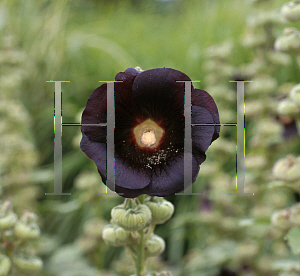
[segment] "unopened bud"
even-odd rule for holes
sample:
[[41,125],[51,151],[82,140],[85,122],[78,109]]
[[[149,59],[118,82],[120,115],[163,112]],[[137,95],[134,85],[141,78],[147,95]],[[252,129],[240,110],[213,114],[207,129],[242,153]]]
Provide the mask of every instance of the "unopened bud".
[[281,180],[286,181],[290,181],[292,182],[297,180],[300,179],[300,158],[297,158],[291,155],[289,155],[285,158],[281,159],[276,162],[273,168],[273,174],[275,178]]
[[11,262],[10,260],[6,255],[0,254],[0,276],[7,276],[10,270],[11,266]]
[[298,84],[292,88],[289,95],[292,100],[299,106],[300,106],[300,84]]
[[259,250],[259,245],[254,241],[244,241],[238,245],[237,250],[238,256],[242,259],[251,259],[256,256]]
[[165,247],[165,243],[163,239],[160,237],[154,234],[153,236],[148,239],[145,245],[145,254],[147,257],[151,257],[156,256],[160,254],[164,251]]
[[296,204],[289,210],[291,210],[290,221],[295,225],[300,226],[300,203]]
[[41,259],[37,257],[30,257],[26,258],[23,256],[14,256],[13,258],[13,262],[16,267],[21,270],[25,272],[36,272],[40,271],[43,267],[43,263]]
[[277,109],[278,114],[284,116],[293,116],[299,112],[300,110],[300,109],[296,103],[297,102],[290,100],[292,99],[287,98],[279,102]]
[[288,230],[290,227],[291,229],[292,224],[290,220],[290,216],[291,212],[289,209],[286,209],[282,210],[276,211],[272,214],[271,219],[272,225],[282,230]]
[[95,218],[88,221],[84,224],[84,230],[83,230],[86,235],[92,237],[97,238],[102,236],[102,232],[105,225],[103,221],[99,219]]
[[4,229],[12,227],[17,221],[17,216],[13,211],[10,201],[5,201],[0,207],[0,229]]
[[104,241],[107,245],[116,247],[125,245],[126,244],[130,241],[130,234],[131,232],[125,230],[117,225],[116,225],[111,224],[107,225],[103,228],[102,237]]
[[141,204],[136,204],[136,203],[133,198],[132,200],[127,198],[124,203],[113,208],[111,212],[111,216],[114,221],[121,227],[128,231],[138,231],[142,229],[151,222],[151,212],[147,205]]
[[277,275],[280,276],[299,276],[299,272],[295,271],[286,271],[282,272],[279,274]]
[[160,197],[154,196],[156,197],[150,197],[145,200],[145,204],[148,206],[151,211],[152,215],[152,223],[155,224],[162,224],[168,220],[169,219],[170,219],[174,211],[174,207],[172,203]]
[[283,5],[281,9],[281,14],[285,20],[292,22],[299,21],[300,19],[300,1],[292,1]]
[[254,79],[252,83],[249,84],[248,89],[248,93],[255,94],[255,95],[263,93],[265,94],[269,94],[275,91],[277,87],[277,83],[276,79],[273,78],[265,75],[265,76],[258,77]]
[[31,239],[39,237],[40,233],[40,229],[36,222],[37,222],[37,215],[31,212],[25,212],[19,221],[15,226],[15,233],[19,238],[26,239]]
[[285,34],[277,38],[274,46],[277,51],[283,52],[291,54],[296,54],[300,52],[300,32],[295,29],[291,28],[286,28],[284,32],[285,32]]

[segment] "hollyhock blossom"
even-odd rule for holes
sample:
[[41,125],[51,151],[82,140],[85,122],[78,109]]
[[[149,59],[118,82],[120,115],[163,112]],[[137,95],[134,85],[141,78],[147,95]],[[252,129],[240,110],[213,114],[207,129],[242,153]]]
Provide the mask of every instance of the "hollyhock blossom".
[[[143,71],[138,71],[133,68],[128,68],[123,72],[119,72],[114,79],[121,82],[115,82],[115,130],[114,134],[115,154],[115,191],[128,198],[136,197],[142,194],[154,196],[169,196],[184,190],[184,132],[185,128],[184,105],[184,83],[175,81],[190,81],[189,77],[182,72],[169,68],[160,68]],[[212,97],[205,91],[192,87],[192,124],[199,124],[204,123],[209,125],[192,126],[192,183],[187,183],[190,185],[194,183],[199,172],[199,165],[207,159],[205,153],[211,143],[219,137],[220,126],[213,125],[219,123],[218,109]],[[81,126],[83,136],[81,142],[81,148],[89,158],[95,162],[103,182],[106,183],[107,127],[103,126]],[[98,124],[107,122],[107,84],[103,84],[92,93],[82,114],[82,124]]]

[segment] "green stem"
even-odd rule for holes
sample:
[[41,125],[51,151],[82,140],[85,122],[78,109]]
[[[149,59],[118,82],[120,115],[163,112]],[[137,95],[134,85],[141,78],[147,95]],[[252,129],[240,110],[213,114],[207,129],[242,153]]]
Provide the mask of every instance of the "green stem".
[[[145,275],[145,269],[144,244],[144,231],[143,229],[139,231],[138,232],[140,236],[139,243],[137,249],[137,253],[136,270],[136,274],[137,276],[141,276]],[[144,203],[145,195],[140,195],[138,198],[139,202],[142,204]]]
[[144,234],[143,229],[139,231],[140,236],[140,240],[138,245],[137,256],[136,268],[137,272],[137,276],[143,276],[145,271],[143,270],[145,269],[144,266],[145,259],[144,254]]
[[145,238],[145,242],[146,241],[149,239],[155,228],[156,224],[152,224],[151,222],[151,226],[150,224],[147,234]]

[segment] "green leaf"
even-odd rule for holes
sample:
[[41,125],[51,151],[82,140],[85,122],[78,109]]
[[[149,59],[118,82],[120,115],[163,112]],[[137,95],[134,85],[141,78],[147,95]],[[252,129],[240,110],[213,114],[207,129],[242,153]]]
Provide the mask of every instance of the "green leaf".
[[291,251],[295,254],[300,254],[300,227],[294,227],[296,228],[292,228],[285,236],[286,241],[287,240],[289,247],[290,245]]

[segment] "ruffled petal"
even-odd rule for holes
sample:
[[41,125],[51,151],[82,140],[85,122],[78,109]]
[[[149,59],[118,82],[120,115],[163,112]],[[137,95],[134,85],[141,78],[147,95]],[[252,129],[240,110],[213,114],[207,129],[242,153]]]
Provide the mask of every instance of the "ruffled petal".
[[134,80],[132,89],[133,97],[143,114],[154,121],[159,122],[168,114],[173,111],[178,111],[183,110],[184,96],[184,83],[175,81],[184,80],[191,80],[188,76],[181,72],[170,68],[158,68],[141,72]]
[[[180,192],[184,190],[184,175],[183,154],[175,160],[172,165],[164,170],[153,173],[151,184],[142,189],[129,189],[122,187],[116,186],[116,193],[123,193],[123,197],[133,198],[143,194],[146,194],[150,196],[160,196],[165,197],[173,195]],[[196,179],[200,169],[199,164],[194,156],[192,159],[192,182],[187,186],[190,186]],[[205,159],[205,155],[202,156],[202,163]]]
[[[194,148],[198,151],[203,153],[206,152],[212,141],[212,138],[214,134],[215,127],[212,125],[200,125],[196,126],[192,126],[192,147]],[[197,106],[192,106],[192,124],[200,124],[202,123],[213,124],[214,122],[213,118],[210,112],[204,108]]]
[[[103,175],[106,175],[106,155],[107,147],[106,143],[100,143],[92,141],[88,138],[88,136],[83,133],[82,139],[80,145],[81,150],[91,159],[94,161],[97,167],[99,172]],[[105,181],[102,182],[106,183]]]
[[[163,170],[156,170],[153,172],[151,184],[147,188],[147,194],[154,196],[154,195],[161,196],[169,196],[184,190],[184,153],[181,153],[170,165]],[[199,164],[194,156],[192,158],[192,182],[186,186],[189,186],[195,181],[200,169]]]
[[[213,120],[213,123],[218,124],[220,124],[219,116],[217,107],[215,102],[211,96],[210,95],[210,94],[203,90],[199,89],[192,89],[192,105],[194,106],[198,106],[204,108],[209,111],[212,116]],[[220,126],[215,126],[214,129],[214,133],[212,139],[212,141],[216,140],[219,136],[220,128]],[[202,122],[205,123],[209,123],[207,122]]]
[[[82,115],[82,119],[81,124],[98,124],[107,122],[107,84],[104,84],[99,87],[93,91],[87,102],[87,104],[84,110]],[[87,135],[90,140],[95,141],[102,143],[106,143],[106,136],[107,126],[82,126],[81,129],[83,133]]]
[[116,157],[115,158],[115,184],[121,187],[127,188],[130,189],[141,189],[145,187],[150,184],[151,180],[151,170],[146,168],[142,168],[138,170],[131,167],[124,161]]

